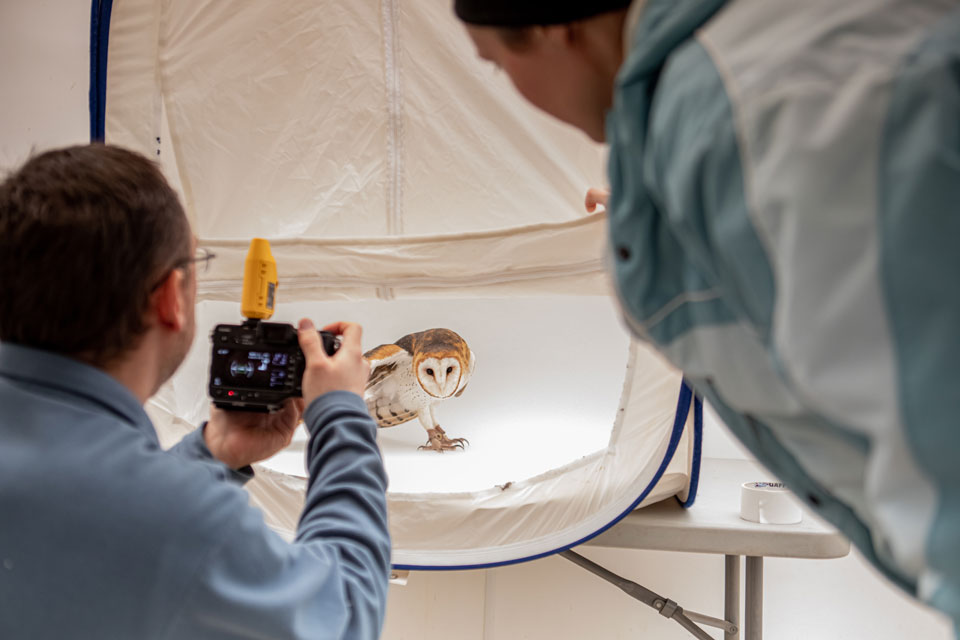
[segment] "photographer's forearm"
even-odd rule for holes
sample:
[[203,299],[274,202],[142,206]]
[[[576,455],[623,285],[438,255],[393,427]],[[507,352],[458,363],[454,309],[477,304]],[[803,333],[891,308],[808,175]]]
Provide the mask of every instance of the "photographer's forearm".
[[307,544],[314,540],[338,546],[348,598],[356,615],[381,626],[390,566],[390,542],[387,527],[386,487],[387,481],[376,439],[376,425],[370,417],[362,398],[352,392],[334,391],[321,396],[307,408],[304,419],[311,434],[308,453],[309,481],[304,510],[298,527],[297,542]]

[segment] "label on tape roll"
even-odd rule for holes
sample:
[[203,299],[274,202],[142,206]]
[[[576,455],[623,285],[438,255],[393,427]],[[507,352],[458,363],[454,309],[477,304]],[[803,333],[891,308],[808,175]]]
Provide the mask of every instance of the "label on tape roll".
[[762,482],[743,482],[741,489],[740,517],[747,521],[764,524],[795,524],[802,521],[802,509],[797,501],[781,482]]

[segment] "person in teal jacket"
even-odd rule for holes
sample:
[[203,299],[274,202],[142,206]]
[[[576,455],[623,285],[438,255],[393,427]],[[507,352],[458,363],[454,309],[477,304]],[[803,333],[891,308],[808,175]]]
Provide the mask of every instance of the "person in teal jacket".
[[[325,327],[343,336],[342,347],[328,358],[309,319],[300,322],[299,340],[306,359],[302,401],[289,399],[283,410],[269,415],[212,409],[210,419],[169,451],[163,451],[143,405],[181,364],[193,339],[197,271],[211,256],[197,250],[184,210],[156,164],[135,153],[111,146],[91,145],[51,151],[33,158],[0,185],[0,639],[182,639],[272,638],[375,639],[383,625],[390,559],[385,473],[375,437],[376,428],[361,397],[369,373],[356,324],[338,323]],[[254,475],[251,465],[289,444],[301,414],[310,435],[307,456],[309,479],[295,541],[289,542],[270,529],[241,486]]]
[[[544,3],[497,0],[456,0],[455,7],[482,57],[503,68],[527,100],[609,146],[609,256],[624,317],[635,335],[656,345],[713,405],[736,436],[805,501],[845,533],[876,567],[903,588],[960,621],[960,286],[960,79],[960,6],[948,0],[807,0],[614,0]],[[592,192],[588,205],[604,198]]]

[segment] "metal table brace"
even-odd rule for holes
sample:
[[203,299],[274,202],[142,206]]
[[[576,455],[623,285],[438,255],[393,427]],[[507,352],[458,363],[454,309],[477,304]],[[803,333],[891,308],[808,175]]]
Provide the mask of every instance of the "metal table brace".
[[[558,554],[616,586],[632,597],[657,610],[662,616],[675,621],[700,640],[715,640],[695,622],[724,630],[724,640],[739,640],[740,634],[739,626],[740,556],[725,555],[725,620],[684,610],[675,601],[663,597],[636,583],[614,573],[571,550],[567,550]],[[748,558],[748,596],[756,597],[757,585],[757,570],[762,571],[762,563],[758,566],[756,561],[762,562],[762,558]],[[759,617],[754,614],[758,619],[750,621],[750,629],[747,633],[747,640],[759,639],[761,635],[755,635],[753,630],[760,631]]]

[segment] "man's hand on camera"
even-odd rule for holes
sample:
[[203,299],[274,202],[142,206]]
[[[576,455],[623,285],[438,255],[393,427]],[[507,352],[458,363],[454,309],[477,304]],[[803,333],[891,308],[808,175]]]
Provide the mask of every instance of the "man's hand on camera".
[[338,390],[350,391],[362,397],[369,375],[369,364],[363,357],[361,342],[362,329],[358,324],[343,322],[328,325],[322,329],[342,337],[342,342],[337,352],[332,356],[328,356],[323,348],[319,334],[311,321],[303,318],[299,324],[299,344],[305,356],[306,366],[302,381],[302,394],[306,405],[325,393]]
[[300,398],[288,398],[281,410],[270,414],[238,411],[229,411],[212,407],[210,418],[203,434],[207,447],[215,458],[234,469],[238,469],[267,458],[289,445],[304,409],[304,401]]

